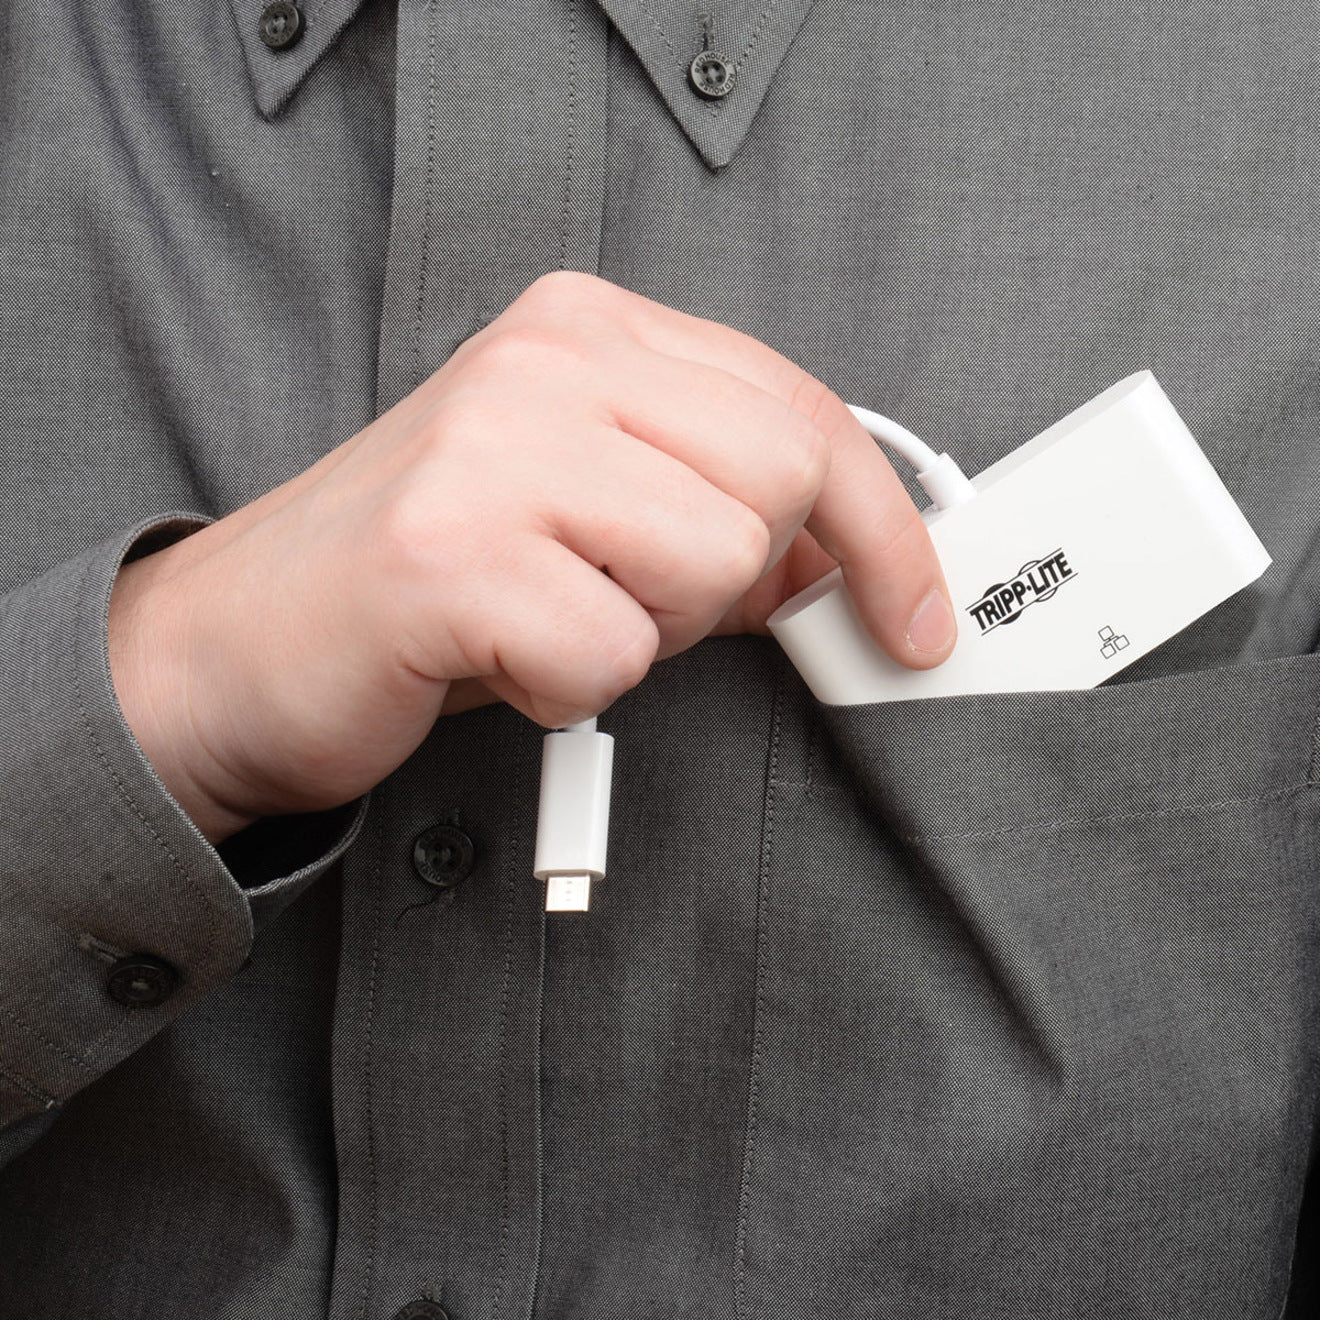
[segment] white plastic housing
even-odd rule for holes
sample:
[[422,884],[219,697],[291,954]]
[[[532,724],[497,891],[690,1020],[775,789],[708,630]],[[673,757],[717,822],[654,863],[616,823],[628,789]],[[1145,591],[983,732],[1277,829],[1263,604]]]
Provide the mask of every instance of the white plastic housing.
[[547,734],[543,740],[539,810],[533,874],[544,881],[558,875],[585,875],[598,880],[605,875],[614,740],[610,735],[598,732],[561,731]]
[[953,655],[934,670],[912,671],[892,659],[868,636],[837,569],[785,603],[767,623],[819,701],[836,706],[975,692],[1093,687],[1259,577],[1272,560],[1151,372],[1142,370],[1119,382],[972,479],[976,498],[951,508],[922,512],[950,588],[960,629]]

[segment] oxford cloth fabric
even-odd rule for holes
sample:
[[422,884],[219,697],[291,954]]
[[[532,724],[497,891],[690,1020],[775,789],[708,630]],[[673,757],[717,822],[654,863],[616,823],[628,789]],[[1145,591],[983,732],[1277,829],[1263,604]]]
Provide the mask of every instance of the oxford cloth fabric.
[[[0,13],[0,802],[0,1142],[0,1315],[384,1320],[428,1297],[456,1320],[613,1320],[617,1317],[1271,1317],[1310,1314],[1305,1187],[1315,1126],[1320,404],[1320,53],[1314,4],[1288,0],[1058,6],[1011,0],[716,0],[709,35],[738,71],[722,102],[695,97],[683,70],[704,41],[699,7],[680,0],[329,0],[305,6],[306,34],[282,52],[261,43],[259,0],[78,0]],[[1134,369],[1151,368],[1269,548],[1274,565],[1255,585],[1102,687],[827,710],[814,703],[768,638],[711,639],[664,663],[602,718],[618,741],[610,872],[586,916],[545,916],[530,872],[541,731],[503,706],[443,719],[408,762],[362,799],[325,813],[266,821],[212,849],[173,802],[126,727],[108,675],[104,615],[117,566],[219,518],[301,471],[412,390],[540,274],[579,269],[761,337],[852,401],[889,413],[976,472]],[[472,876],[440,898],[413,871],[413,839],[436,822],[457,822],[475,841]],[[183,982],[159,1008],[128,1010],[106,994],[107,961],[138,950],[170,960]]]

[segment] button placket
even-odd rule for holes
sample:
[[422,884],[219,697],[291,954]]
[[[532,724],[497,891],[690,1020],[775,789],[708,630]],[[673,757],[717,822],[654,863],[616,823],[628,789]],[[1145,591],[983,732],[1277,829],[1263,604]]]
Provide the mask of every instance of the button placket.
[[[540,1215],[538,1103],[543,888],[530,874],[542,732],[506,708],[492,707],[444,719],[376,798],[373,846],[346,859],[340,985],[336,1005],[336,1128],[349,1137],[337,1150],[340,1176],[331,1314],[338,1320],[393,1320],[399,1306],[434,1289],[447,1316],[528,1314],[538,1266]],[[394,158],[389,260],[382,297],[377,406],[382,413],[437,370],[477,328],[492,321],[536,278],[555,268],[597,269],[606,190],[608,20],[595,6],[550,0],[478,1],[458,9],[405,0],[398,7]],[[519,86],[518,115],[495,114],[468,78],[448,78],[451,69],[481,70],[481,86]],[[473,281],[471,272],[490,255],[494,214],[509,221],[488,279]],[[510,33],[535,32],[539,69],[529,78],[526,47]],[[462,824],[443,815],[449,803],[462,803]],[[471,863],[462,839],[437,826],[455,827],[473,843]]]

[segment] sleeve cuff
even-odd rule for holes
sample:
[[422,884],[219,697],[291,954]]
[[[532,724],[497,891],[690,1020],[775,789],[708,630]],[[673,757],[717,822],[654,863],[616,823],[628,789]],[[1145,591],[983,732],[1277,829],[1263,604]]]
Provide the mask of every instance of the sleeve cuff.
[[[214,521],[204,515],[176,512],[144,520],[0,599],[0,794],[10,806],[0,849],[0,1070],[0,1124],[58,1103],[131,1053],[198,999],[227,981],[245,962],[255,931],[334,864],[354,842],[369,807],[370,794],[328,812],[262,819],[216,848],[201,834],[152,768],[122,714],[111,678],[107,642],[110,593],[120,565],[181,539]],[[130,954],[147,955],[147,965],[165,968],[154,984],[115,965]]]

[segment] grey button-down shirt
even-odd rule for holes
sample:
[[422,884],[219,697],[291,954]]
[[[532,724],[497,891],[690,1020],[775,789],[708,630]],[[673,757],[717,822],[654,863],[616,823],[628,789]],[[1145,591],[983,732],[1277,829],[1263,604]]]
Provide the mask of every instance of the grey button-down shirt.
[[[318,0],[295,44],[273,51],[260,40],[261,0],[79,0],[0,13],[0,1100],[0,1316],[383,1320],[427,1297],[457,1320],[816,1317],[1302,1317],[1315,1305],[1298,1240],[1316,1108],[1320,653],[1320,50],[1314,5],[1293,0],[1046,6],[1031,0]],[[1134,369],[1152,369],[1274,556],[1260,581],[1099,689],[822,708],[767,638],[712,639],[661,665],[601,719],[618,740],[610,871],[587,916],[545,915],[531,865],[541,730],[503,706],[442,719],[411,759],[366,797],[329,813],[266,821],[212,849],[168,795],[125,724],[109,680],[104,619],[117,565],[230,512],[304,469],[415,387],[544,271],[581,269],[762,338],[853,401],[884,410],[976,472]],[[472,874],[441,894],[418,878],[413,840],[446,821],[473,839]],[[129,1007],[107,992],[108,969],[127,952],[167,960],[181,984],[156,1007]],[[698,96],[686,69],[708,40],[736,69],[727,97]]]

